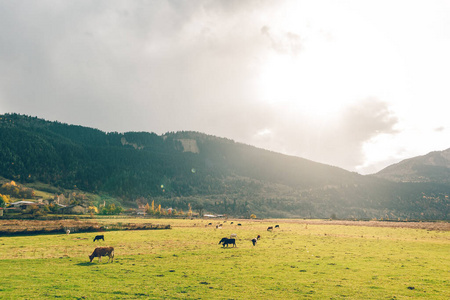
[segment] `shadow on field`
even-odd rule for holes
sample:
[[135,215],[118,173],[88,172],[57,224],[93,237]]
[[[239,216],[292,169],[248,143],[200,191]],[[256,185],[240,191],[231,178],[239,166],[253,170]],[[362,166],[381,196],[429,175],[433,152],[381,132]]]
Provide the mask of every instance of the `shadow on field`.
[[96,264],[88,262],[87,262],[84,262],[76,264],[78,266],[92,266]]

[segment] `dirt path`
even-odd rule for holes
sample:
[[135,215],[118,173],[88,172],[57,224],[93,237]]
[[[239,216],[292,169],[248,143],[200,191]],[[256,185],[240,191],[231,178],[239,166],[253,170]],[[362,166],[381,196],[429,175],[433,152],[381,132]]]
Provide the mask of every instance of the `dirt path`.
[[[319,225],[331,225],[354,226],[381,227],[402,228],[422,229],[431,230],[446,231],[450,231],[450,222],[405,222],[383,221],[361,221],[327,220],[315,220],[293,219],[272,219],[273,222],[286,223],[310,224]],[[264,221],[267,222],[267,220]]]
[[[108,224],[104,222],[65,220],[49,220],[45,221],[41,220],[0,220],[0,233],[28,232],[30,233],[38,231],[47,232],[59,232],[64,233],[68,228],[71,232],[92,231],[101,231],[110,230],[119,225],[112,222]],[[450,222],[404,222],[382,221],[358,221],[324,220],[290,219],[271,219],[257,220],[241,219],[243,220],[233,219],[235,222],[256,222],[277,224],[290,223],[302,224],[321,225],[361,226],[374,227],[409,228],[442,231],[450,231]],[[136,224],[128,223],[126,224],[120,224],[120,228],[115,228],[115,230],[152,229],[164,229],[159,227],[171,226],[147,223]],[[179,224],[172,224],[173,227],[184,227]],[[170,225],[170,218],[163,221]],[[193,226],[187,222],[186,225]]]

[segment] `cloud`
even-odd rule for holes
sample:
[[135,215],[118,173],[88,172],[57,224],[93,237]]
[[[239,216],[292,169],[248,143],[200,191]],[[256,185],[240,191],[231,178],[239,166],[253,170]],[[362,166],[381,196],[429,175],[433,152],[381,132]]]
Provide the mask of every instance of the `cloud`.
[[[250,25],[255,21],[249,7],[254,2],[228,1],[198,1],[191,3],[169,1],[147,2],[100,1],[93,3],[80,1],[55,4],[50,1],[37,4],[19,2],[15,4],[2,2],[0,12],[0,76],[8,79],[0,81],[0,93],[3,112],[18,112],[66,122],[91,126],[110,131],[141,130],[155,131],[161,133],[172,130],[195,129],[205,131],[202,120],[206,114],[216,119],[221,117],[221,107],[235,101],[250,101],[253,74],[258,68],[260,41],[258,26]],[[241,109],[233,112],[238,115],[247,113]],[[213,127],[210,133],[217,133]]]
[[[388,104],[376,98],[366,98],[344,108],[337,114],[326,119],[318,120],[299,111],[294,111],[288,117],[280,112],[274,118],[274,114],[265,124],[266,128],[262,126],[253,132],[251,139],[252,143],[261,147],[278,151],[341,167],[346,169],[355,171],[357,166],[362,164],[365,160],[364,144],[381,135],[394,135],[398,133],[395,127],[399,120],[390,110]],[[266,133],[261,136],[261,132]]]
[[387,103],[383,102],[376,98],[367,98],[347,108],[343,114],[340,123],[331,137],[332,144],[335,151],[334,155],[340,155],[343,165],[348,168],[362,164],[365,159],[363,148],[364,144],[373,138],[385,134],[393,135],[399,132],[394,128],[398,122],[398,118],[390,111]]
[[303,48],[303,43],[302,38],[298,34],[291,32],[287,31],[283,31],[274,33],[272,29],[266,25],[261,28],[261,32],[263,36],[267,37],[271,43],[271,48],[277,52],[283,54],[298,55]]
[[352,133],[349,140],[358,143],[369,139],[376,135],[383,134],[392,134],[397,132],[394,128],[394,126],[398,121],[397,117],[390,111],[387,103],[383,102],[376,98],[367,98],[347,108],[342,117],[343,127],[343,131]]

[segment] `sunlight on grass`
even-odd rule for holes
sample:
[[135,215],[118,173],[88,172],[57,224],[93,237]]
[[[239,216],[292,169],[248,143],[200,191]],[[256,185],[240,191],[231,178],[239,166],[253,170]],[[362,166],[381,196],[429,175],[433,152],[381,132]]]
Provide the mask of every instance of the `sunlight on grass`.
[[[52,297],[71,298],[105,298],[112,299],[165,298],[172,299],[201,298],[252,299],[256,298],[275,299],[310,298],[388,299],[403,298],[450,299],[449,272],[450,268],[449,257],[450,236],[448,231],[432,231],[402,228],[387,228],[352,226],[318,225],[295,223],[280,223],[280,228],[270,232],[265,229],[274,222],[226,221],[219,230],[207,220],[160,220],[154,222],[173,225],[171,230],[119,231],[105,232],[105,241],[93,242],[94,233],[6,237],[0,237],[1,297],[43,299]],[[115,263],[106,263],[106,258],[99,264],[97,258],[90,264],[88,256],[98,245],[115,247]],[[236,247],[222,248],[217,242],[232,233],[237,233]],[[259,234],[263,236],[254,247],[250,240]],[[131,222],[127,219],[114,222]]]

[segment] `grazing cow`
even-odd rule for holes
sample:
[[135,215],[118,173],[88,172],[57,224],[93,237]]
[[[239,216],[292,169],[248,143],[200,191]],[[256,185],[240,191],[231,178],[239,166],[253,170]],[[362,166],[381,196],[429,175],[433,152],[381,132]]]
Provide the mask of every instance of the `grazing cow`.
[[236,224],[239,226],[241,226],[241,223]]
[[253,246],[255,246],[257,242],[257,238],[253,238],[252,240]]
[[212,225],[212,223],[208,223],[208,225]]
[[279,225],[275,225],[275,228],[279,228]]
[[95,236],[95,237],[93,241],[95,242],[97,240],[103,240],[104,242],[104,235],[99,235]]
[[267,231],[272,231],[273,230],[273,226],[269,226],[267,229]]
[[231,234],[230,237],[231,239],[236,238],[237,238],[237,234],[235,233]]
[[234,224],[234,222],[229,223],[232,224]]
[[70,230],[68,228],[66,231],[67,236],[68,235],[70,234]]
[[104,256],[108,256],[108,263],[111,259],[111,262],[113,262],[114,256],[114,248],[112,247],[97,247],[99,248],[95,248],[94,252],[89,256],[90,260],[90,263],[96,257],[100,258],[99,259],[99,262],[101,262],[101,257]]
[[228,248],[228,244],[232,244],[234,248],[235,246],[236,248],[235,239],[229,239],[225,237],[221,239],[219,243],[220,245],[222,242],[223,246],[221,247],[224,247],[226,245]]
[[261,237],[259,234],[257,237],[257,239],[258,241]]

